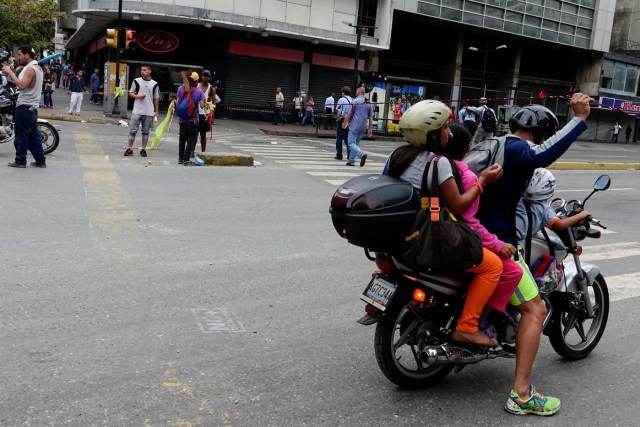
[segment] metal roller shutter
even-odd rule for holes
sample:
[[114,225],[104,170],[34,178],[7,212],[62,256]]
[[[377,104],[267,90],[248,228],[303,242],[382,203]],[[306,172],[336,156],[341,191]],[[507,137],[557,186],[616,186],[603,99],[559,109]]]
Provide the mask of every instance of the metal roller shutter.
[[297,86],[299,71],[299,64],[293,63],[241,57],[231,57],[227,63],[224,102],[228,104],[235,104],[256,105],[270,103],[275,98],[275,88],[280,85],[285,98],[285,106],[289,106],[295,94]]
[[333,91],[336,95],[336,99],[340,97],[341,88],[346,85],[351,87],[353,83],[353,71],[342,69],[318,66],[312,66],[311,68],[308,93],[314,96],[316,107],[324,109],[324,101]]

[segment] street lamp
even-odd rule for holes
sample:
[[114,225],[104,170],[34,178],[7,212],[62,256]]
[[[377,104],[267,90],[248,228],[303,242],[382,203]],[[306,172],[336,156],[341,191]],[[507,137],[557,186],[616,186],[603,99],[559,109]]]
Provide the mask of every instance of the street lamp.
[[481,77],[481,82],[482,96],[486,98],[486,91],[485,76],[487,64],[488,56],[489,53],[497,51],[502,49],[506,49],[508,46],[503,44],[492,49],[486,48],[483,50],[479,49],[476,47],[470,46],[468,49],[475,52],[484,53],[484,60],[482,72]]

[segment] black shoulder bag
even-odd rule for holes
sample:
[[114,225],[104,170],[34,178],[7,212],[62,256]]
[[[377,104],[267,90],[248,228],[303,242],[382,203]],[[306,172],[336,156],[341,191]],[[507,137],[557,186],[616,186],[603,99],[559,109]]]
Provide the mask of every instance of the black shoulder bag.
[[[422,208],[417,215],[411,234],[405,238],[405,244],[403,253],[405,263],[415,270],[465,270],[479,265],[483,258],[483,243],[477,232],[470,227],[463,221],[458,221],[441,201],[440,196],[440,187],[438,181],[438,161],[441,157],[437,156],[428,163],[422,178],[422,193],[421,204]],[[427,185],[429,172],[432,164],[431,187]]]

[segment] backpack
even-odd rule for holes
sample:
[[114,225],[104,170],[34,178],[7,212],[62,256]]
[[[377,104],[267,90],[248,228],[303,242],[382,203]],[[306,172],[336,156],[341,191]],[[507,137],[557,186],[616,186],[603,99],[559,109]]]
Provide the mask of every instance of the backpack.
[[496,138],[488,138],[472,146],[470,150],[462,160],[468,165],[469,169],[479,176],[481,172],[490,166],[496,163],[504,167],[505,144],[506,136]]
[[564,277],[564,271],[561,265],[554,256],[543,255],[534,262],[530,269],[530,270],[533,275],[540,292],[541,293],[546,295],[556,289]]
[[497,120],[495,114],[491,108],[485,107],[482,115],[481,122],[481,126],[484,131],[489,132],[495,132],[497,125]]
[[175,109],[175,114],[179,117],[185,119],[193,119],[195,116],[195,106],[192,100],[191,96],[195,89],[195,88],[187,92],[185,91],[178,102]]

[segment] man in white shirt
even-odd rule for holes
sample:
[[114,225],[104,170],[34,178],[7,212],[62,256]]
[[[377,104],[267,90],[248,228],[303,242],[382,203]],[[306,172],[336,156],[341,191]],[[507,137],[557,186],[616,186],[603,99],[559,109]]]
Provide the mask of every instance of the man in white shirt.
[[324,129],[333,129],[334,124],[333,123],[333,117],[335,109],[335,93],[332,92],[330,96],[326,98],[325,103],[325,113],[326,115]]
[[286,121],[283,115],[284,97],[280,87],[276,87],[276,93],[274,101],[274,116],[273,125],[277,125],[281,120],[283,127]]
[[8,164],[9,167],[18,168],[26,168],[27,152],[30,151],[35,160],[30,166],[46,168],[46,160],[42,144],[40,133],[37,129],[37,109],[39,104],[43,83],[43,71],[35,59],[35,50],[30,46],[18,47],[18,59],[20,66],[17,70],[19,74],[15,74],[8,64],[4,63],[1,69],[20,90],[17,101],[14,114],[15,137],[14,144],[16,150],[15,161]]
[[158,116],[159,96],[159,88],[157,83],[151,77],[151,68],[147,65],[141,65],[141,77],[134,79],[129,91],[129,97],[135,100],[132,112],[128,142],[128,146],[123,156],[133,156],[132,148],[139,127],[141,127],[142,139],[142,143],[140,153],[140,157],[147,157],[146,147],[148,141],[149,133],[154,117]]
[[298,124],[301,122],[303,115],[304,105],[304,101],[302,97],[300,92],[296,92],[296,96],[292,99],[292,102],[294,106],[294,117]]

